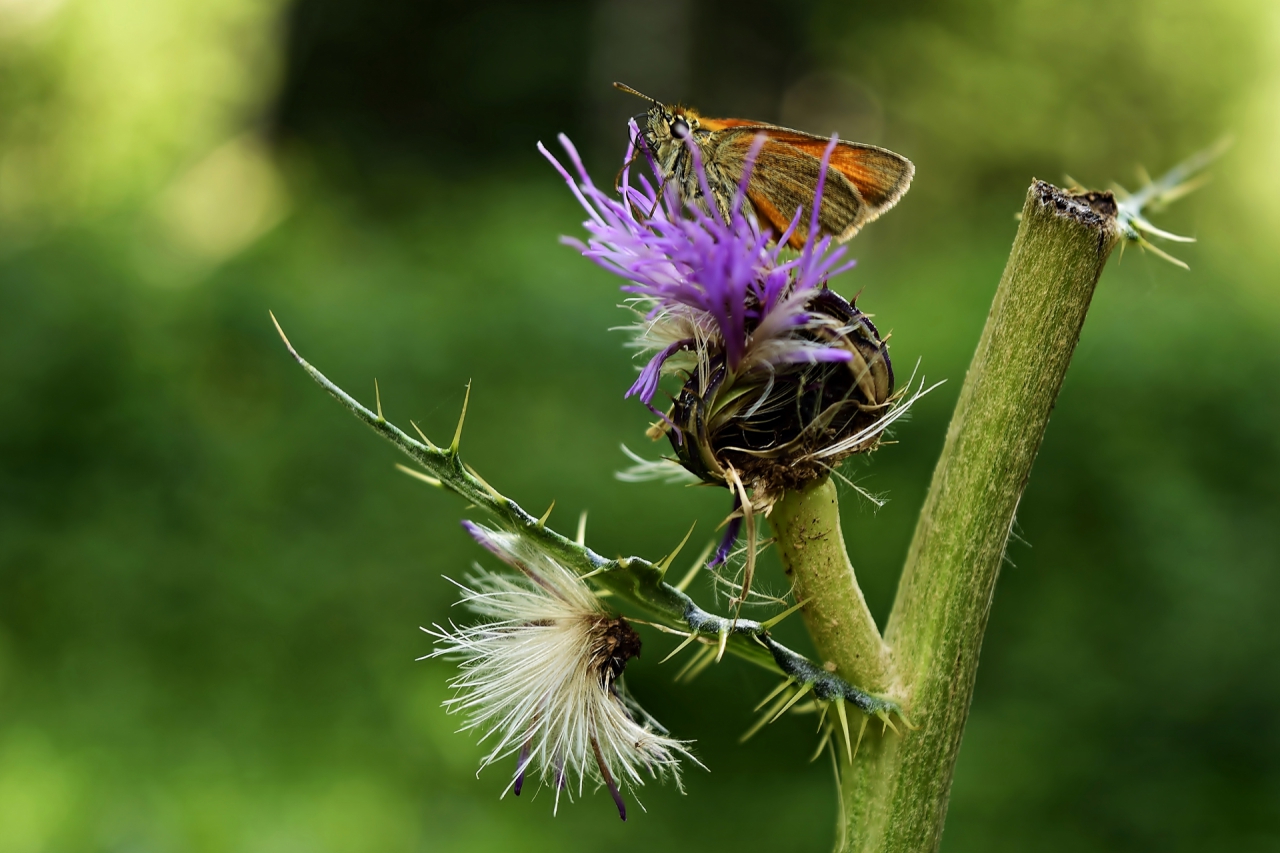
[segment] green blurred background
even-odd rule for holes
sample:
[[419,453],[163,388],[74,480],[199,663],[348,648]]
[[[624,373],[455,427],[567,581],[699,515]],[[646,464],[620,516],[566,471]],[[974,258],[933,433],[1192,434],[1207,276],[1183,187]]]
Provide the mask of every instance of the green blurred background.
[[[481,751],[440,708],[450,665],[413,660],[431,648],[418,626],[450,618],[454,577],[481,555],[458,527],[463,505],[392,470],[397,455],[318,390],[287,358],[266,316],[272,308],[303,353],[350,390],[371,399],[376,375],[388,416],[447,439],[471,379],[466,456],[494,484],[566,530],[590,507],[589,543],[604,554],[665,554],[696,517],[703,540],[728,507],[725,493],[616,482],[621,441],[645,452],[643,408],[621,398],[635,371],[622,342],[616,282],[557,243],[583,216],[533,145],[564,130],[581,144],[602,183],[614,176],[635,102],[607,87],[616,78],[665,99],[887,145],[915,160],[918,179],[901,206],[851,244],[860,267],[834,283],[892,331],[895,362],[948,383],[921,402],[891,445],[847,473],[891,501],[879,512],[849,493],[845,530],[874,612],[883,620],[924,490],[1032,178],[1133,185],[1139,164],[1157,172],[1229,132],[1237,141],[1208,186],[1157,221],[1201,242],[1177,249],[1190,273],[1134,249],[1112,258],[1025,497],[996,598],[943,845],[945,851],[1280,850],[1280,436],[1280,291],[1280,10],[1269,0],[818,2],[805,7],[776,0],[572,0],[461,4],[409,0],[0,0],[0,851],[155,851],[824,850],[832,843],[836,803],[829,763],[809,764],[813,719],[790,717],[739,747],[769,675],[731,660],[689,685],[671,683],[670,638],[652,634],[627,675],[634,693],[680,737],[692,738],[709,771],[689,770],[686,795],[650,785],[625,826],[599,794],[552,813],[549,796],[499,799],[509,768],[474,775]],[[784,588],[775,564],[763,585]]]

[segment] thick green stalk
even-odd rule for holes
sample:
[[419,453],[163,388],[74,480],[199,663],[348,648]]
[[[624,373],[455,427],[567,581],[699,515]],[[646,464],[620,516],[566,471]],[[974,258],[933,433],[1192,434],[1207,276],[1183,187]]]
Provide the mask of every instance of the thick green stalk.
[[[961,393],[918,525],[885,635],[899,677],[890,694],[901,701],[918,729],[899,736],[872,728],[851,768],[846,763],[842,781],[843,810],[838,849],[849,851],[933,852],[940,842],[955,762],[969,709],[981,645],[994,587],[1019,501],[1078,338],[1097,280],[1118,237],[1114,203],[1109,194],[1071,195],[1040,181],[1030,188],[1014,245]],[[823,659],[839,660],[844,652],[831,643],[861,644],[820,628],[814,636]],[[790,563],[800,585],[808,584],[808,574],[825,577],[824,561]],[[791,516],[783,515],[780,542],[797,536]]]

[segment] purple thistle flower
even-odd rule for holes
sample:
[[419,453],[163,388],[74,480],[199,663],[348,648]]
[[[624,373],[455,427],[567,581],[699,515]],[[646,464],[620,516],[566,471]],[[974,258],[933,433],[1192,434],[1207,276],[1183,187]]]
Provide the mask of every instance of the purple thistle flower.
[[[584,224],[590,236],[586,243],[569,237],[564,240],[603,268],[627,280],[621,289],[634,296],[633,306],[642,314],[635,346],[655,352],[627,393],[649,403],[655,395],[665,362],[679,351],[712,349],[723,352],[730,371],[736,373],[790,363],[850,360],[849,352],[796,334],[820,321],[807,307],[808,299],[834,275],[853,267],[853,262],[839,264],[846,250],[833,247],[831,236],[809,241],[797,258],[784,259],[786,239],[799,222],[799,209],[786,233],[778,237],[761,228],[746,204],[735,204],[728,222],[716,211],[683,202],[673,185],[661,191],[644,176],[633,184],[629,165],[637,153],[632,142],[622,176],[621,199],[605,193],[593,184],[571,142],[562,134],[560,140],[576,173],[576,178],[540,144],[539,148],[562,175],[590,217]],[[813,209],[819,209],[826,164],[835,143],[834,137],[827,151]],[[739,197],[748,179],[760,139],[749,157]],[[702,180],[706,178],[695,146],[695,163]]]

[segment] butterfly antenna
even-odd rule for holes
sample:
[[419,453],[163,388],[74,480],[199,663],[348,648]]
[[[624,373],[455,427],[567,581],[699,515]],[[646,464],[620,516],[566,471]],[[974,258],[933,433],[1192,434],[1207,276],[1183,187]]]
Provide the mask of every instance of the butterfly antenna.
[[620,82],[614,82],[613,85],[616,89],[636,96],[648,101],[656,106],[663,107],[662,103],[651,97],[642,93],[635,89],[627,85]]

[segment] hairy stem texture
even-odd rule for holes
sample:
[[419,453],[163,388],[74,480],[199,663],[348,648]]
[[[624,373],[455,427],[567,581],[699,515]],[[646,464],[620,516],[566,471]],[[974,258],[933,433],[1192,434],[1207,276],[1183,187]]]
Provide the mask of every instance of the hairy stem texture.
[[886,692],[893,686],[892,659],[863,597],[847,552],[841,528],[836,488],[828,478],[801,491],[788,493],[774,508],[769,520],[776,534],[779,553],[785,569],[792,578],[795,599],[803,604],[801,613],[817,648],[826,656],[822,664],[847,680],[873,692]]
[[[1118,237],[1111,194],[1070,194],[1038,180],[1029,190],[1015,242],[962,390],[914,537],[885,634],[899,681],[890,688],[919,729],[898,735],[873,725],[852,765],[844,766],[838,850],[926,853],[939,847],[955,763],[970,705],[980,649],[996,581],[1019,502],[1083,324],[1099,276]],[[841,661],[866,645],[865,632],[826,631],[819,625],[814,637],[823,659]],[[801,590],[830,576],[825,558],[789,562]]]

